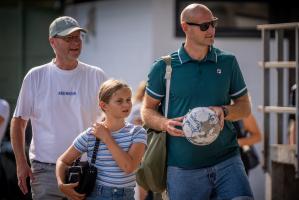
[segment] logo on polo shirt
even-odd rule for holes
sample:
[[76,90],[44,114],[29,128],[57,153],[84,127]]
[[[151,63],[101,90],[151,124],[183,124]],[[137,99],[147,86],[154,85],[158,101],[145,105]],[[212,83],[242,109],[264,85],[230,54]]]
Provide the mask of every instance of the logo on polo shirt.
[[217,68],[217,72],[216,70],[217,74],[221,74],[222,72],[223,71],[219,68]]

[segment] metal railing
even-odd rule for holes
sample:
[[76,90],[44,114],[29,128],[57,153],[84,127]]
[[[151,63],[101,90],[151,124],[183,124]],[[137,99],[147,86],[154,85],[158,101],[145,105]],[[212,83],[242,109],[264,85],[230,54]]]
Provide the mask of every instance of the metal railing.
[[[263,112],[264,142],[264,153],[263,151],[264,158],[263,169],[269,172],[271,169],[270,140],[271,142],[270,127],[270,113],[275,113],[277,116],[275,123],[276,136],[277,144],[283,144],[283,113],[295,114],[296,118],[296,127],[299,127],[299,93],[298,95],[299,72],[299,23],[284,23],[282,24],[272,24],[258,25],[257,29],[261,31],[262,35],[263,60],[257,64],[262,67],[262,86],[263,92],[262,105],[258,108]],[[296,92],[296,107],[291,107],[283,106],[284,85],[289,83],[288,81],[284,81],[284,69],[290,69],[295,67],[295,81],[297,85]],[[295,37],[294,41],[295,43],[295,60],[284,61],[284,38],[285,31],[294,31]],[[270,105],[270,96],[271,91],[270,84],[270,70],[277,70],[277,94],[276,105]],[[299,137],[298,133],[299,128],[296,128],[296,138],[295,155],[290,159],[293,163],[288,164],[294,164],[297,179],[299,176],[298,168],[299,164],[299,159],[298,155],[299,149]],[[271,35],[274,31],[275,39],[277,58],[275,61],[270,61],[270,52],[274,50],[270,48]]]

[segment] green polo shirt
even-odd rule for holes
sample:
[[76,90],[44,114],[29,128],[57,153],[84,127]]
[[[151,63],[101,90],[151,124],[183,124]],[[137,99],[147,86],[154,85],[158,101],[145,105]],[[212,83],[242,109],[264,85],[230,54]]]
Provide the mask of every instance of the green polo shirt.
[[[231,99],[235,99],[244,95],[247,93],[247,88],[235,56],[214,47],[211,47],[206,57],[202,61],[194,60],[190,57],[182,46],[178,51],[171,54],[172,62],[172,74],[170,88],[169,111],[168,118],[173,118],[186,115],[191,108],[200,107],[230,105]],[[191,169],[200,168],[214,165],[235,155],[238,154],[238,145],[235,132],[230,121],[225,121],[225,125],[218,138],[212,144],[205,146],[198,146],[188,142],[186,138],[182,137],[174,137],[167,134],[167,139],[168,165]],[[146,90],[147,94],[156,99],[161,100],[162,104],[162,108],[164,111],[164,104],[166,87],[165,86],[166,81],[164,77],[166,65],[162,59],[155,61],[151,70],[148,76],[148,84]]]

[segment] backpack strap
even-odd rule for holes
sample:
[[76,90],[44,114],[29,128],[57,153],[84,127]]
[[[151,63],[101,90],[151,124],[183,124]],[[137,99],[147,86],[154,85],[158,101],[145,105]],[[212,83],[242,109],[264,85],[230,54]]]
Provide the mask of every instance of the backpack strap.
[[166,89],[165,106],[165,111],[164,115],[167,119],[168,114],[169,102],[169,100],[170,86],[172,70],[171,63],[171,56],[169,55],[161,57],[166,64],[165,78],[166,80]]

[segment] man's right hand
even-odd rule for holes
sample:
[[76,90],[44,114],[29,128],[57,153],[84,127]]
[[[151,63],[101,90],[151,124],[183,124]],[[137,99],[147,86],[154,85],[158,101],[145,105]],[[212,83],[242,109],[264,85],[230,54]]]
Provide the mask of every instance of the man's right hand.
[[27,183],[27,179],[29,176],[32,181],[33,179],[33,175],[31,169],[28,164],[29,163],[25,162],[24,163],[17,165],[17,173],[18,181],[18,185],[20,189],[23,193],[23,194],[27,194],[28,192]]
[[176,126],[182,127],[182,122],[184,118],[185,117],[177,117],[179,118],[175,118],[166,120],[165,124],[164,125],[165,128],[162,130],[164,130],[169,134],[173,136],[182,137],[184,136],[183,131],[181,129],[177,129]]

